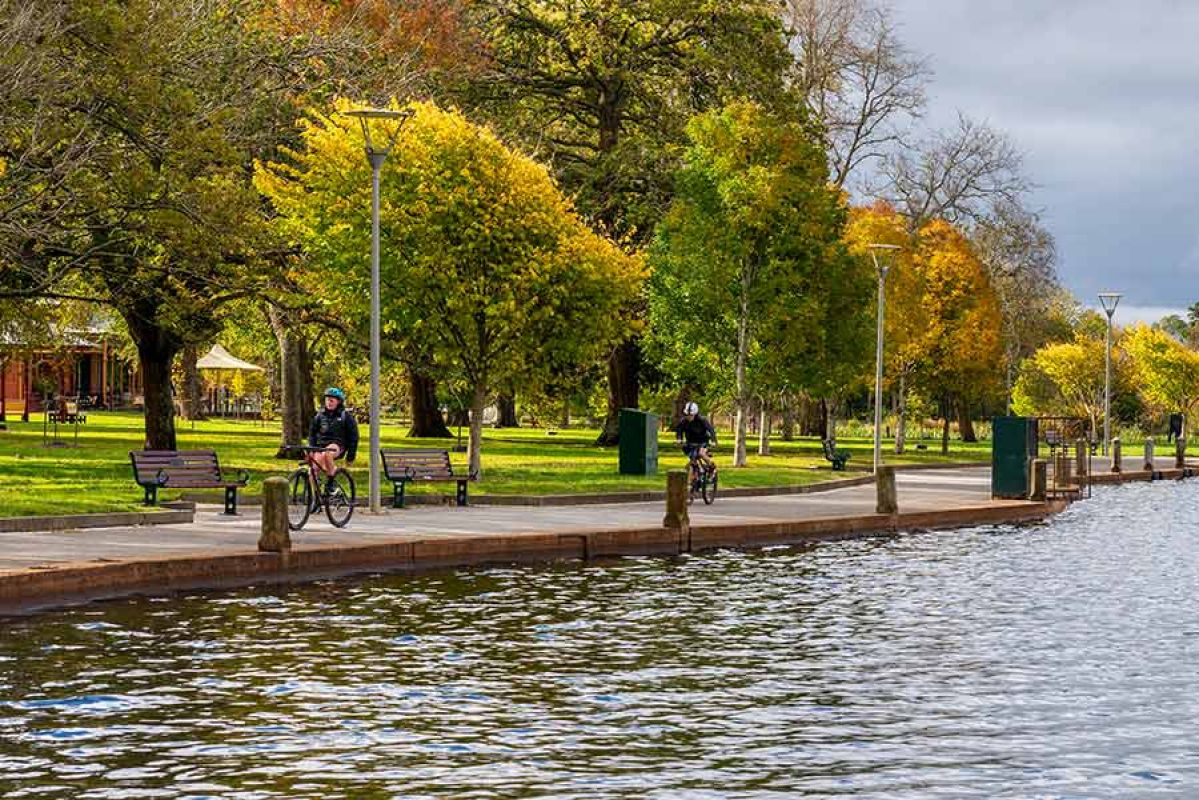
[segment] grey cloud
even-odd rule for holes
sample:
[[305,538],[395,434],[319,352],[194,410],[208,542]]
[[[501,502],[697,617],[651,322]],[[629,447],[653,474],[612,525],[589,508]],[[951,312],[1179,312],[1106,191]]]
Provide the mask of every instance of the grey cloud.
[[1033,197],[1059,242],[1061,279],[1087,303],[1103,288],[1123,289],[1130,307],[1180,308],[1199,298],[1199,224],[1199,204],[1194,187],[1199,181],[1199,107],[1192,99],[1199,89],[1199,60],[1193,53],[1199,35],[1199,2],[1064,2],[1024,0],[1003,3],[960,0],[895,0],[892,8],[903,39],[917,52],[928,56],[935,76],[930,91],[929,126],[948,125],[957,109],[1009,132],[1026,155],[1028,171],[1040,187]]

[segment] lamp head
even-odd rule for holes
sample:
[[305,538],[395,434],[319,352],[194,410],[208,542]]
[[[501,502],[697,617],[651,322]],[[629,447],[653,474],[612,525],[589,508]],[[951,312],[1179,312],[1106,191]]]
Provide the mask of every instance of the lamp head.
[[869,243],[866,248],[870,251],[876,269],[884,276],[893,263],[895,257],[902,248],[898,245],[878,243]]
[[387,156],[394,146],[395,141],[404,123],[413,115],[413,111],[407,108],[400,110],[368,107],[343,112],[348,116],[357,118],[363,132],[365,148],[368,159]]
[[1098,294],[1103,309],[1110,319],[1114,313],[1123,294],[1114,292],[1102,292]]

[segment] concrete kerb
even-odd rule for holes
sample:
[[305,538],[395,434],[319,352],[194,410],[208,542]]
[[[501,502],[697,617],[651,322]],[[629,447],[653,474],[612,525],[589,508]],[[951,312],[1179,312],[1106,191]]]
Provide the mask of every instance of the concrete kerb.
[[195,503],[180,503],[181,507],[132,512],[95,513],[91,514],[0,518],[0,533],[58,531],[80,529],[188,523],[194,522]]
[[1015,524],[1043,519],[1064,509],[1067,503],[1058,500],[1041,503],[1014,503],[961,508],[945,511],[830,518],[785,522],[722,524],[691,527],[687,533],[664,527],[579,532],[506,534],[452,538],[401,537],[387,542],[341,546],[300,545],[287,552],[197,553],[182,557],[69,563],[0,573],[0,614],[10,614],[105,598],[201,589],[218,589],[262,583],[289,583],[369,573],[434,570],[497,563],[526,563],[641,555],[668,555],[731,547],[753,547],[893,534],[902,531],[938,530],[990,524]]

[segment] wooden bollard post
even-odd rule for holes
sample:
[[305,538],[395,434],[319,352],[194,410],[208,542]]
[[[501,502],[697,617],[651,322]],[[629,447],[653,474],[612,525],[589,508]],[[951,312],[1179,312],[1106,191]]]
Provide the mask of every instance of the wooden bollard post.
[[1150,472],[1155,471],[1155,462],[1154,441],[1150,436],[1144,443],[1144,459],[1143,470]]
[[1121,441],[1118,437],[1111,440],[1111,460],[1110,471],[1114,473],[1120,473],[1122,469]]
[[1186,465],[1186,440],[1180,436],[1175,441],[1175,467],[1182,470]]
[[688,495],[688,487],[689,472],[684,470],[672,470],[667,472],[666,513],[663,523],[664,527],[677,529],[685,535],[689,530]]
[[1031,481],[1029,499],[1035,501],[1045,501],[1047,494],[1048,462],[1043,459],[1033,459],[1031,465]]
[[876,471],[876,490],[877,494],[876,511],[880,514],[898,514],[898,507],[895,474],[895,468],[891,466],[880,465]]
[[263,482],[261,532],[258,544],[258,550],[268,552],[286,552],[291,550],[287,512],[288,480],[281,477],[270,477]]
[[1088,466],[1089,444],[1085,439],[1078,439],[1075,444],[1075,472],[1079,480],[1080,485],[1084,482],[1088,475]]

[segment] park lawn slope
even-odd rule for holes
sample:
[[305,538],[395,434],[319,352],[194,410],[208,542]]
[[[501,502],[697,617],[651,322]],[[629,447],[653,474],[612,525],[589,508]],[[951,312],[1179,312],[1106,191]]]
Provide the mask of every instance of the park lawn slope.
[[[134,483],[128,453],[143,446],[142,415],[124,412],[90,412],[86,423],[79,426],[77,445],[71,428],[60,428],[59,437],[67,446],[48,446],[41,420],[25,423],[10,421],[0,437],[0,517],[135,510],[141,507],[142,490]],[[684,468],[686,460],[667,434],[660,438],[659,474],[651,476],[620,475],[617,470],[618,450],[593,446],[598,431],[590,429],[561,430],[551,435],[544,429],[486,430],[483,451],[483,481],[471,487],[471,494],[522,495],[587,494],[664,489],[664,471]],[[296,462],[274,458],[280,438],[278,424],[253,421],[215,420],[194,423],[178,421],[179,449],[215,449],[225,470],[247,469],[252,477],[246,495],[258,495],[263,478],[287,473]],[[818,439],[799,439],[789,442],[773,440],[771,456],[751,455],[749,467],[737,469],[728,466],[728,447],[717,449],[722,487],[802,486],[843,476],[831,471],[821,455]],[[948,458],[930,451],[913,451],[903,457],[888,457],[888,463],[982,461],[989,458],[989,442],[971,446],[955,443]],[[383,447],[454,447],[455,440],[406,438],[402,427],[386,422],[382,429]],[[853,452],[850,475],[870,466],[871,442],[846,439],[837,444]],[[365,459],[360,458],[352,468],[361,495],[365,495],[367,480]],[[465,453],[451,453],[455,468],[465,470]],[[453,490],[442,487],[417,487],[413,492]],[[170,491],[160,493],[161,500],[178,496]],[[390,498],[390,484],[384,483],[385,498]]]

